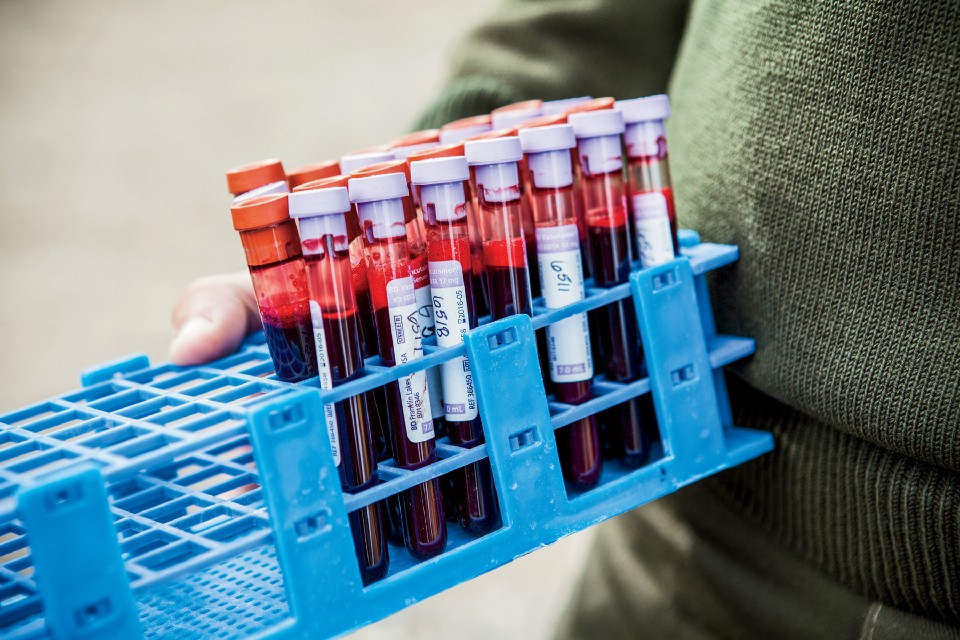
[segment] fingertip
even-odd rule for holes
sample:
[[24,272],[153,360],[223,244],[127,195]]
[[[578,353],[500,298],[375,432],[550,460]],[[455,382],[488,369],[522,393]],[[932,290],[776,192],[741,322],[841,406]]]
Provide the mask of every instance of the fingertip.
[[169,349],[169,357],[172,363],[181,366],[187,366],[201,364],[210,361],[211,347],[215,346],[216,330],[213,322],[204,317],[191,317],[177,328]]

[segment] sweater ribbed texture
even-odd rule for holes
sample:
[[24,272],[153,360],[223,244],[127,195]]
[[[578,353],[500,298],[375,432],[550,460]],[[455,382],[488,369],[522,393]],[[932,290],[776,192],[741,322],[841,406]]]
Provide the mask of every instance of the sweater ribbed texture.
[[[718,273],[711,283],[719,330],[757,338],[757,356],[733,369],[745,384],[733,396],[739,423],[775,432],[777,452],[708,482],[716,495],[785,546],[849,588],[900,610],[960,624],[960,235],[960,4],[954,0],[851,2],[700,0],[692,2],[669,87],[674,114],[667,126],[679,221],[707,240],[739,244],[741,262]],[[455,66],[456,74],[498,82],[518,97],[565,97],[584,94],[630,97],[663,90],[684,15],[682,3],[666,1],[568,0],[555,4],[534,1],[505,3],[501,14],[467,41]],[[430,113],[434,125],[468,113],[438,110]]]

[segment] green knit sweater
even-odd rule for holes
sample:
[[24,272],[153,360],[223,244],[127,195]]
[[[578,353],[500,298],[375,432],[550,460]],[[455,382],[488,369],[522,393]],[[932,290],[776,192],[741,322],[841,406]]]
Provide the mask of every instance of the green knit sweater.
[[960,5],[957,1],[805,2],[790,0],[698,0],[690,4],[672,0],[562,0],[557,2],[509,1],[461,46],[448,87],[419,124],[434,126],[520,99],[610,95],[627,98],[669,90],[674,112],[668,132],[679,220],[708,240],[739,244],[742,260],[712,282],[720,330],[757,338],[757,355],[734,370],[742,383],[731,385],[737,423],[774,431],[778,448],[774,454],[708,482],[715,494],[788,548],[851,589],[902,610],[953,623],[960,621],[960,176]]

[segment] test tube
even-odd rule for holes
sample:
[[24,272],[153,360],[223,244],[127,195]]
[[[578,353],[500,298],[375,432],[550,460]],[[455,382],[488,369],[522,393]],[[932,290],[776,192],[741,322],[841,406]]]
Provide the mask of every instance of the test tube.
[[226,175],[229,193],[234,196],[233,203],[238,203],[256,196],[289,192],[281,160],[270,159],[242,165],[229,170]]
[[[579,230],[576,217],[574,185],[574,171],[570,151],[576,144],[573,128],[568,124],[520,130],[520,139],[528,165],[532,207],[536,229],[537,252],[544,303],[548,309],[559,308],[584,299],[585,293]],[[581,313],[546,327],[550,370],[554,394],[560,402],[575,405],[593,398],[593,366],[587,313]],[[588,488],[598,481],[603,466],[596,416],[589,416],[558,430],[557,435],[562,467],[569,482],[579,489]]]
[[521,200],[521,184],[518,165],[523,156],[519,140],[515,135],[466,141],[465,152],[471,172],[471,183],[478,202],[477,212],[482,220],[480,225],[483,235],[483,252],[491,318],[495,320],[519,313],[532,315],[532,306]]
[[563,114],[571,107],[593,99],[589,96],[578,97],[548,101],[544,101],[541,106],[541,111],[544,116]]
[[[364,362],[360,341],[357,306],[352,282],[346,214],[352,209],[345,187],[329,187],[292,193],[289,197],[290,216],[298,220],[310,298],[309,302],[315,342],[320,385],[321,389],[331,389],[362,375]],[[355,493],[378,484],[378,472],[365,394],[361,394],[324,407],[324,418],[342,488],[346,493]],[[348,514],[363,582],[368,584],[385,576],[389,562],[379,503],[375,503]]]
[[310,164],[299,167],[287,173],[286,177],[288,185],[291,191],[303,184],[317,180],[336,176],[340,174],[339,162],[335,160]]
[[459,119],[449,123],[440,128],[439,143],[445,145],[460,143],[468,138],[478,134],[487,132],[492,129],[491,116],[487,114]]
[[307,284],[301,252],[300,240],[295,222],[289,217],[286,193],[254,197],[233,205],[231,211],[234,227],[240,234],[262,321],[267,346],[275,367],[277,378],[282,381],[295,382],[318,376],[314,345]]
[[404,160],[411,153],[431,148],[440,144],[440,129],[430,129],[410,133],[400,137],[389,143],[388,147],[394,153],[394,158]]
[[[349,179],[350,200],[356,204],[363,232],[368,277],[377,327],[381,361],[387,366],[409,362],[423,356],[417,303],[411,276],[402,199],[409,193],[404,174],[391,173]],[[402,469],[417,469],[436,461],[434,427],[425,372],[420,371],[401,377],[395,384],[387,385],[387,405],[395,465]],[[405,540],[408,551],[416,558],[427,558],[441,553],[446,544],[446,531],[439,482],[434,479],[416,486],[402,494],[402,515]]]
[[[357,311],[357,318],[360,331],[360,347],[364,357],[378,356],[378,342],[376,328],[373,321],[373,314],[367,277],[363,242],[355,208],[351,206],[351,210],[344,215],[349,245],[348,252],[351,269],[351,280]],[[386,398],[382,389],[378,388],[367,392],[367,399],[376,459],[381,461],[388,459],[392,456],[389,443],[389,428],[386,423]],[[310,190],[339,187],[346,188],[348,183],[348,176],[337,175],[305,183],[294,188],[294,193]]]
[[[402,199],[404,211],[405,229],[410,261],[410,274],[413,279],[418,309],[421,338],[428,338],[434,335],[434,318],[429,281],[427,247],[422,221],[417,213],[417,206],[413,191],[409,190],[410,178],[410,170],[405,160],[392,159],[356,169],[349,174],[351,178],[365,177],[395,173],[403,175],[408,185],[408,195]],[[427,370],[432,415],[442,415],[442,397],[439,372],[434,367]]]
[[667,204],[674,253],[679,254],[679,245],[677,235],[677,222],[672,185],[669,168],[667,143],[664,122],[670,115],[670,106],[668,96],[660,94],[648,97],[619,101],[615,104],[623,115],[626,125],[624,138],[628,159],[628,181],[631,194],[651,192],[658,192],[664,194]]
[[[411,163],[411,180],[417,193],[427,234],[430,279],[438,347],[452,347],[463,343],[463,334],[477,326],[470,243],[468,197],[463,185],[470,174],[465,156],[454,156],[422,160]],[[443,386],[443,415],[450,441],[459,446],[473,449],[484,441],[473,377],[467,358],[462,356],[441,364],[441,378]],[[498,524],[498,508],[489,461],[483,460],[459,469],[453,476],[457,516],[464,529],[474,534],[487,533]]]
[[[569,121],[576,135],[581,173],[581,185],[590,250],[591,265],[595,286],[610,287],[627,282],[632,262],[626,190],[623,175],[622,135],[625,128],[622,116],[618,111],[608,109],[570,114]],[[617,382],[633,382],[644,373],[637,318],[632,298],[610,304],[597,310],[594,316],[599,354],[607,379]],[[601,422],[605,424],[605,440],[609,447],[625,465],[635,467],[646,462],[650,449],[649,430],[644,423],[643,399],[642,395],[601,414]]]
[[[470,237],[472,268],[472,275],[474,282],[474,299],[476,307],[476,314],[478,318],[489,314],[488,295],[484,273],[482,237],[476,212],[476,199],[468,179],[463,184],[467,199],[467,220]],[[435,158],[465,156],[464,143],[456,143],[436,146],[431,148],[411,153],[406,159],[408,166],[412,166],[413,162]],[[414,198],[418,197],[416,190],[414,190]]]

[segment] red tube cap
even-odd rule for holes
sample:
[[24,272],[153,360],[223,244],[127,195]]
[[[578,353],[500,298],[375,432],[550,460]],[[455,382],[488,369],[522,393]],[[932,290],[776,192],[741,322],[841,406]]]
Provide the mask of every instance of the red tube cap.
[[517,129],[525,129],[549,126],[560,124],[567,124],[567,114],[557,114],[538,117],[524,122],[518,125]]
[[389,149],[425,144],[438,143],[440,131],[439,129],[430,129],[409,133],[394,140],[387,145]]
[[488,114],[484,114],[460,119],[446,124],[441,127],[441,131],[478,127],[487,126],[491,125],[491,116]]
[[458,143],[456,144],[444,145],[415,152],[407,156],[406,161],[408,168],[413,162],[444,157],[450,157],[465,156],[464,143]]
[[287,180],[281,161],[277,159],[270,159],[238,166],[231,169],[226,173],[227,183],[229,192],[235,196],[274,182]]
[[316,163],[305,165],[293,170],[287,174],[287,181],[291,190],[303,184],[319,179],[336,176],[340,174],[339,163],[335,160],[331,160],[324,162]]
[[230,207],[234,228],[239,231],[243,231],[265,227],[289,219],[287,194],[274,194],[255,197]]
[[601,98],[596,98],[576,104],[567,109],[563,114],[568,116],[574,113],[610,109],[614,108],[615,99],[612,97],[603,97]]
[[410,177],[408,165],[404,160],[397,159],[379,162],[350,172],[350,178],[367,177],[377,175],[383,175],[395,173],[403,173],[409,183]]

